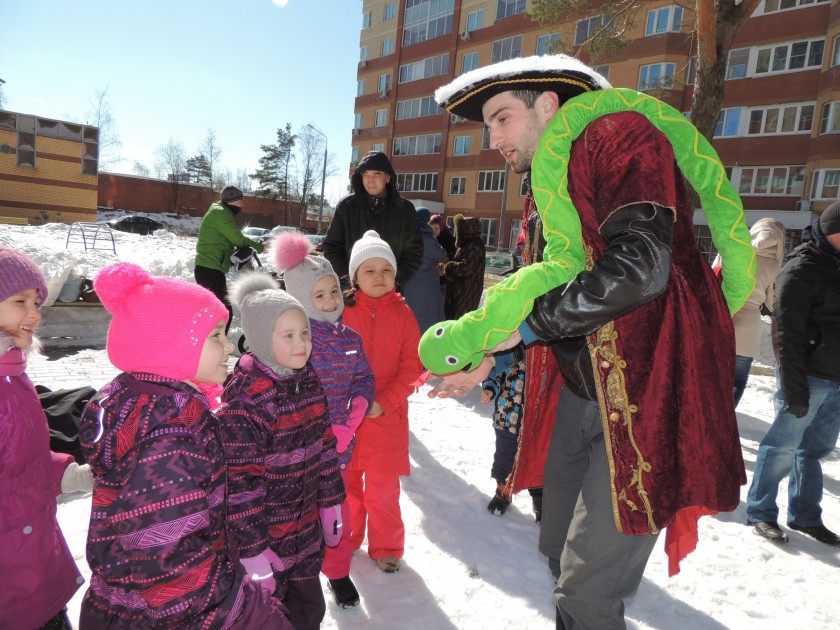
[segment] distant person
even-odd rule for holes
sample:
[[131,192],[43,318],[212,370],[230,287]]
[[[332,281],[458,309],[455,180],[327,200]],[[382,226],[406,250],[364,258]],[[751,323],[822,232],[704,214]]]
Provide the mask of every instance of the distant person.
[[454,217],[457,250],[455,256],[443,266],[444,274],[447,284],[444,308],[446,319],[458,319],[463,315],[478,308],[484,286],[485,254],[485,246],[481,236],[481,223],[477,217],[465,217],[459,214]]
[[52,452],[49,448],[49,426],[36,392],[26,373],[27,355],[36,343],[34,336],[41,321],[41,308],[47,297],[46,281],[39,267],[30,259],[12,248],[0,245],[0,485],[0,532],[4,548],[0,563],[0,628],[16,629],[48,627],[58,630],[72,630],[65,606],[84,581],[79,572],[56,519],[56,496],[61,493],[92,490],[93,481],[88,465],[77,466],[72,455]]
[[[311,245],[304,235],[297,233],[279,234],[273,245],[275,266],[282,270],[286,290],[303,305],[309,317],[312,334],[312,353],[310,359],[327,397],[331,430],[336,438],[340,473],[346,489],[349,484],[349,465],[355,446],[355,433],[374,399],[374,377],[364,351],[360,335],[342,322],[344,306],[339,280],[328,260],[323,257],[310,254]],[[343,609],[359,605],[359,594],[350,576],[352,553],[349,543],[351,533],[349,505],[346,500],[341,503],[343,533],[337,546],[326,548],[321,572],[328,578],[328,584],[337,605]]]
[[[444,217],[440,214],[435,214],[431,216],[429,224],[437,241],[446,252],[446,258],[443,262],[447,262],[454,258],[457,248],[455,242],[455,238],[448,226]],[[446,281],[442,264],[438,268],[439,281],[441,294],[445,299],[446,287]]]
[[419,227],[422,235],[423,249],[423,259],[420,267],[415,275],[403,288],[403,296],[417,318],[421,334],[434,324],[445,319],[443,299],[440,289],[440,277],[438,273],[438,267],[447,257],[445,250],[440,246],[434,236],[432,228],[429,223],[430,212],[427,208],[419,207],[416,212]]
[[759,446],[752,483],[747,496],[747,516],[756,533],[774,542],[788,542],[788,537],[777,523],[779,510],[776,501],[779,483],[789,476],[787,526],[828,545],[840,546],[840,537],[823,524],[820,504],[823,493],[823,476],[820,462],[834,451],[840,432],[840,202],[834,202],[803,231],[802,244],[792,252],[776,281],[776,297],[774,311],[774,343],[777,354],[777,391],[774,399],[776,415],[773,423]]
[[351,516],[351,549],[359,549],[366,535],[368,543],[367,554],[382,572],[391,573],[399,571],[405,544],[405,529],[400,510],[400,477],[410,475],[408,398],[414,391],[414,384],[423,371],[417,352],[420,334],[416,319],[395,288],[395,277],[398,271],[396,258],[387,243],[371,229],[353,247],[349,263],[349,270],[354,289],[345,295],[345,323],[359,333],[374,374],[375,386],[375,399],[365,419],[356,431],[356,446],[350,464],[350,482],[347,490]]
[[82,450],[96,477],[85,555],[92,571],[91,584],[81,604],[80,628],[110,628],[130,630],[141,628],[264,628],[292,629],[282,609],[259,580],[250,578],[236,560],[238,552],[230,547],[226,500],[229,463],[219,436],[219,421],[212,411],[218,404],[216,394],[227,375],[227,359],[233,347],[223,332],[228,314],[223,304],[207,289],[175,278],[150,276],[144,269],[128,263],[115,263],[99,271],[93,284],[106,309],[113,314],[107,337],[107,358],[122,372],[100,390],[83,411],[79,432]]
[[227,186],[221,192],[220,201],[211,204],[200,225],[196,247],[197,253],[195,260],[195,279],[198,284],[210,290],[227,308],[229,314],[224,333],[227,333],[233,313],[227,295],[226,275],[231,265],[231,256],[237,247],[251,247],[259,253],[263,253],[263,244],[244,236],[233,218],[241,211],[244,196],[241,190],[234,186]]
[[[736,343],[735,383],[734,398],[736,408],[748,383],[751,365],[754,359],[760,357],[760,349],[762,325],[761,317],[762,313],[772,314],[775,296],[774,291],[774,283],[781,269],[785,251],[786,229],[781,222],[773,218],[761,218],[750,229],[751,241],[757,255],[756,286],[744,306],[733,315]],[[712,265],[717,270],[720,266],[720,255]]]
[[310,360],[312,345],[310,323],[302,304],[281,288],[269,273],[255,272],[240,277],[232,284],[231,299],[241,312],[242,326],[251,351],[241,356],[224,390],[219,416],[222,438],[230,462],[228,474],[229,534],[249,572],[268,576],[269,589],[288,609],[289,619],[295,630],[318,630],[327,608],[319,577],[324,557],[324,546],[337,546],[342,536],[343,521],[340,506],[346,494],[339,470],[336,438],[330,426],[326,395]]
[[399,270],[396,281],[401,290],[421,265],[423,254],[423,246],[413,204],[400,196],[396,186],[396,175],[388,158],[384,153],[371,151],[364,156],[357,166],[351,179],[353,193],[339,202],[322,244],[324,254],[341,280],[345,288],[350,287],[349,260],[353,246],[368,230],[375,230],[391,248],[397,261]]

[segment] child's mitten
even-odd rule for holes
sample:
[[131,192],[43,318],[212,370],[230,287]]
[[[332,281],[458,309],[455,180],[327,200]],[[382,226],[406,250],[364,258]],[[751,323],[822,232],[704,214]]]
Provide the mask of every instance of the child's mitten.
[[93,475],[88,464],[79,465],[73,461],[64,471],[61,482],[61,493],[91,492],[93,488]]
[[274,576],[273,564],[272,560],[275,560],[277,564],[281,564],[279,558],[271,549],[267,549],[256,556],[248,558],[240,558],[240,562],[243,566],[248,574],[255,583],[272,593],[276,590],[276,582]]
[[337,505],[319,509],[319,514],[324,536],[325,543],[329,547],[335,547],[339,542],[341,538],[343,527],[341,515],[340,505]]
[[345,452],[354,435],[356,430],[364,418],[368,408],[368,403],[366,399],[360,396],[353,398],[350,404],[350,411],[348,421],[346,425],[332,425],[333,432],[337,440],[337,451],[341,453]]

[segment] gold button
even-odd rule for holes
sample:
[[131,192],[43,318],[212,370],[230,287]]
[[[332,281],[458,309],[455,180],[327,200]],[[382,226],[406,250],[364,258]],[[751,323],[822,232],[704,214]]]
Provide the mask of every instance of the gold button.
[[610,366],[610,362],[606,360],[602,360],[600,363],[600,367],[603,369],[608,369]]
[[620,414],[616,412],[612,412],[609,417],[610,421],[615,422],[617,422],[620,418]]

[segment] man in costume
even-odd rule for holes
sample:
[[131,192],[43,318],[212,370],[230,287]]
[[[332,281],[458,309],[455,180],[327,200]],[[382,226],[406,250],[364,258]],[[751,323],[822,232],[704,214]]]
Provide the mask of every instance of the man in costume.
[[[559,55],[509,60],[467,73],[436,92],[436,100],[451,113],[486,123],[491,141],[516,173],[530,172],[544,246],[536,251],[536,261],[489,291],[483,307],[455,321],[433,326],[421,340],[420,357],[435,374],[449,374],[429,395],[465,395],[495,363],[491,353],[523,342],[531,348],[548,343],[565,384],[561,390],[544,392],[557,401],[554,425],[530,428],[551,435],[546,455],[543,440],[520,437],[545,462],[543,516],[539,549],[555,562],[558,628],[624,628],[624,599],[636,592],[659,531],[669,528],[666,544],[673,573],[696,541],[696,522],[700,515],[735,509],[745,476],[733,403],[734,337],[730,314],[744,303],[754,284],[755,256],[740,203],[713,149],[681,114],[656,99],[631,90],[612,89],[602,77],[575,59]],[[683,176],[697,189],[723,262],[723,290],[696,245]],[[531,382],[559,383],[551,374],[527,372]],[[526,392],[525,425],[532,422],[531,404]],[[529,450],[522,450],[517,466],[528,467]]]

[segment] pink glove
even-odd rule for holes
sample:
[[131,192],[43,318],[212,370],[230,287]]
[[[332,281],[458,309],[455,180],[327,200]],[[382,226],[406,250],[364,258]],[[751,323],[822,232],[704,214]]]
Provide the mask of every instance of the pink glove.
[[347,425],[332,425],[333,432],[337,440],[337,451],[341,453],[345,452],[354,435],[356,430],[364,418],[368,408],[368,401],[359,395],[351,400],[350,405],[350,411]]
[[279,564],[279,559],[273,551],[267,549],[260,554],[250,558],[240,558],[240,562],[245,569],[247,573],[256,584],[272,593],[276,590],[276,583],[271,560],[276,560]]
[[336,505],[330,507],[318,509],[325,542],[328,547],[333,547],[337,546],[341,538],[343,528],[341,514],[340,505]]

